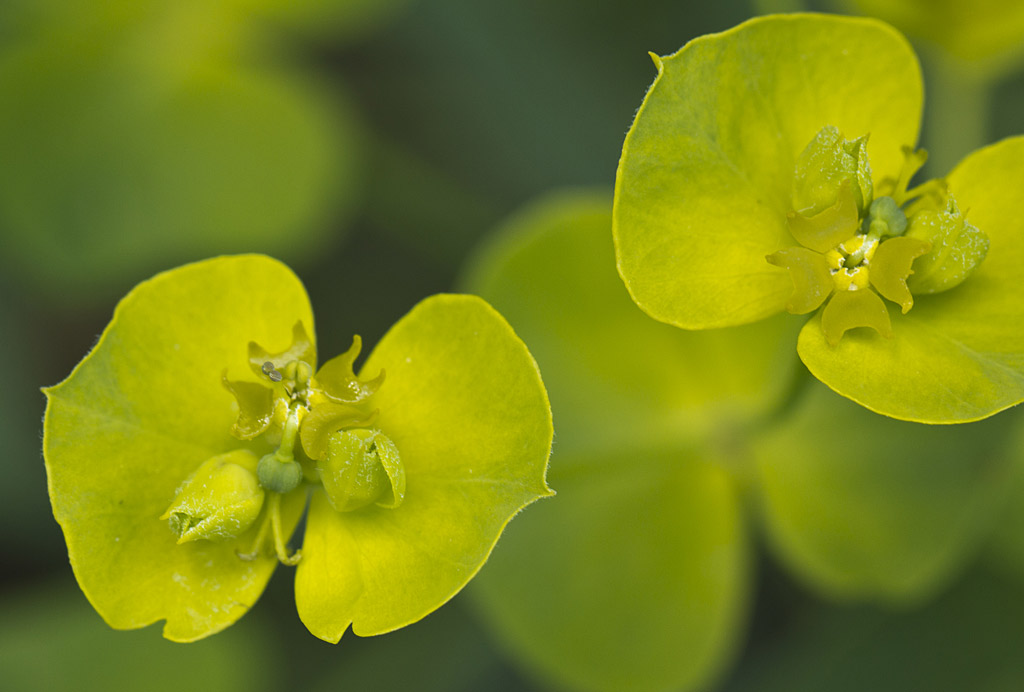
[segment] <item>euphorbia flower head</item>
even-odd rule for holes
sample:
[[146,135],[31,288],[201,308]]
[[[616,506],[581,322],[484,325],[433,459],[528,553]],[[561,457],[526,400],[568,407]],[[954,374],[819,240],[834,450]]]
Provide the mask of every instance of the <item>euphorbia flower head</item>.
[[724,33],[698,38],[670,57],[655,59],[659,72],[626,139],[617,177],[614,228],[619,271],[636,303],[652,317],[690,330],[743,325],[781,312],[812,313],[798,340],[799,356],[814,375],[841,394],[877,412],[903,419],[935,423],[963,422],[983,418],[1024,400],[1024,288],[1017,279],[1024,254],[1024,218],[1016,210],[1016,192],[1024,183],[1024,139],[1014,138],[970,155],[944,179],[909,185],[926,154],[915,149],[923,99],[920,69],[911,47],[899,33],[880,21],[820,15],[788,15],[757,18]]
[[[544,482],[552,432],[548,399],[532,357],[502,317],[482,299],[446,294],[425,299],[384,336],[365,362],[366,378],[353,373],[361,342],[318,367],[311,308],[303,286],[287,267],[263,255],[218,258],[170,270],[138,286],[121,302],[98,344],[65,381],[47,391],[44,445],[51,500],[78,582],[99,613],[115,628],[137,628],[165,619],[164,636],[181,642],[202,638],[229,626],[255,604],[277,563],[297,564],[296,601],[300,617],[314,635],[335,643],[349,626],[361,636],[387,632],[420,619],[454,595],[480,569],[508,520],[527,504],[551,493]],[[291,553],[286,545],[308,502],[309,508],[302,550]]]

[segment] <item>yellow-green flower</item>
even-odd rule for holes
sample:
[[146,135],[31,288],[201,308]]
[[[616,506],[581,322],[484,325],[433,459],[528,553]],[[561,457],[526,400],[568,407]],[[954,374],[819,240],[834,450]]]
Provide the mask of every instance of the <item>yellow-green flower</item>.
[[832,389],[874,411],[902,419],[936,423],[964,422],[984,418],[1024,400],[1024,287],[1017,278],[1024,255],[1024,218],[1016,209],[1017,192],[1024,184],[1024,138],[1010,139],[970,155],[945,178],[910,186],[926,155],[915,149],[923,98],[918,60],[902,35],[879,21],[820,15],[791,15],[757,18],[724,33],[697,38],[672,56],[656,59],[659,72],[626,139],[618,172],[613,230],[620,273],[635,302],[653,318],[688,329],[726,327],[758,321],[779,312],[814,313],[801,332],[796,348],[809,370]]
[[[139,285],[120,304],[98,344],[65,381],[47,390],[44,447],[51,499],[78,582],[98,612],[115,628],[137,628],[165,619],[164,637],[181,641],[197,640],[229,626],[255,604],[277,563],[297,564],[296,601],[300,617],[315,636],[337,642],[349,625],[360,635],[384,633],[418,620],[452,597],[482,566],[509,518],[533,500],[551,494],[544,479],[552,432],[547,397],[533,359],[502,317],[479,297],[441,294],[424,300],[387,332],[363,367],[373,377],[357,377],[351,370],[361,343],[318,368],[312,313],[303,286],[286,266],[264,256],[220,257],[172,270]],[[302,549],[293,553],[286,545],[308,502],[309,508]]]

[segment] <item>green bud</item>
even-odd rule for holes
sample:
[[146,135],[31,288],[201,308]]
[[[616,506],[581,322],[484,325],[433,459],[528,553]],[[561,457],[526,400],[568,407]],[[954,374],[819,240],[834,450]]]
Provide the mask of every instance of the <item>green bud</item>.
[[812,216],[835,204],[841,183],[850,179],[859,215],[871,204],[873,192],[872,176],[866,148],[867,136],[863,136],[851,141],[846,141],[834,126],[825,126],[798,156],[794,178],[793,199],[793,209],[807,216]]
[[907,235],[930,243],[931,251],[914,261],[914,272],[906,282],[913,294],[933,294],[954,288],[967,278],[985,258],[989,247],[989,239],[985,233],[969,223],[959,209],[953,196],[949,195],[944,211],[925,210],[918,212],[911,220]]
[[875,199],[870,205],[868,215],[868,233],[876,238],[882,238],[900,236],[904,233],[907,227],[907,217],[892,197],[884,196]]
[[262,509],[265,494],[256,477],[256,456],[247,450],[237,450],[207,459],[180,487],[173,502],[160,519],[168,521],[171,529],[178,538],[179,544],[201,539],[220,541],[238,537],[251,527]]
[[335,511],[344,512],[359,509],[373,503],[386,508],[395,508],[403,502],[405,491],[405,473],[395,443],[377,429],[352,429],[335,432],[329,436],[326,456],[318,462],[317,467],[328,499]]
[[292,459],[281,460],[275,452],[263,456],[259,461],[257,468],[258,480],[260,485],[267,490],[282,494],[290,492],[298,487],[303,480],[303,470],[300,463]]

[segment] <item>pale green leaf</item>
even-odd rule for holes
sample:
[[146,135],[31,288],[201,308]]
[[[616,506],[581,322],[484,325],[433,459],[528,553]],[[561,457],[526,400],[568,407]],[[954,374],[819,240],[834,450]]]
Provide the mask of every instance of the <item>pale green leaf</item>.
[[536,365],[524,345],[500,315],[484,301],[472,296],[440,295],[423,301],[388,332],[367,360],[363,372],[387,371],[387,378],[371,402],[381,413],[376,426],[395,443],[406,475],[406,499],[395,510],[374,506],[343,514],[335,512],[320,491],[312,499],[301,563],[296,575],[296,601],[301,619],[315,636],[337,642],[351,622],[355,634],[372,635],[396,629],[424,617],[458,592],[483,564],[508,521],[524,506],[551,493],[544,481],[552,435],[550,408]]
[[944,428],[897,421],[871,413],[815,383],[791,418],[754,442],[761,512],[768,538],[780,559],[803,581],[828,597],[893,602],[919,601],[936,594],[971,560],[993,523],[1011,471],[1005,448],[1012,422],[1004,417],[969,425]]
[[516,215],[495,235],[495,239],[473,262],[465,284],[494,303],[524,337],[542,368],[555,411],[560,449],[570,444],[574,451],[630,447],[641,435],[645,441],[690,439],[693,434],[719,431],[724,423],[752,420],[771,410],[784,397],[798,365],[792,355],[793,337],[803,319],[787,315],[738,329],[687,333],[651,320],[633,304],[615,272],[609,195],[605,192],[581,191],[553,194]]
[[750,584],[748,539],[737,491],[728,474],[698,452],[677,450],[652,451],[639,442],[632,449],[614,448],[603,456],[562,454],[560,435],[550,478],[560,494],[512,523],[497,552],[471,589],[503,644],[533,672],[570,688],[606,692],[625,690],[701,689],[723,669],[734,654],[744,627]]
[[687,333],[651,320],[633,304],[614,270],[608,194],[584,191],[551,195],[512,218],[473,265],[468,284],[498,306],[530,346],[545,375],[558,431],[551,469],[552,484],[560,494],[515,521],[471,591],[507,648],[537,674],[573,688],[599,690],[693,689],[708,683],[729,660],[743,627],[749,584],[747,537],[735,487],[726,469],[732,453],[743,440],[744,423],[760,418],[780,402],[793,375],[792,334],[800,319],[786,316],[731,330]]
[[[287,267],[264,256],[222,257],[168,271],[138,286],[123,299],[97,345],[63,383],[46,390],[49,401],[44,424],[44,447],[52,507],[66,537],[70,561],[83,591],[108,623],[117,628],[137,628],[165,618],[165,637],[187,641],[215,633],[239,619],[258,598],[277,562],[271,556],[243,563],[235,550],[249,550],[256,528],[234,540],[218,543],[199,541],[179,546],[167,523],[158,519],[171,503],[180,484],[208,458],[245,445],[229,433],[238,414],[237,403],[221,383],[222,371],[239,377],[249,372],[247,345],[251,339],[278,351],[290,345],[292,325],[299,319],[312,328],[313,319],[303,286]],[[303,493],[286,496],[283,506],[285,529],[290,533],[304,506]]]
[[825,342],[818,317],[808,322],[800,334],[798,352],[810,371],[834,390],[876,412],[902,419],[933,423],[956,423],[981,419],[1024,401],[1024,284],[1021,280],[1021,268],[1024,264],[1024,218],[1017,209],[1019,190],[1024,189],[1024,136],[1003,141],[968,156],[948,177],[949,187],[971,223],[989,236],[990,250],[978,268],[959,286],[940,294],[915,296],[913,307],[905,316],[890,308],[893,336],[888,340],[865,330],[848,332],[835,348]]
[[636,303],[656,319],[689,329],[745,324],[782,311],[792,290],[788,275],[765,262],[765,256],[793,242],[786,228],[786,214],[792,210],[792,187],[797,156],[824,126],[833,125],[847,140],[870,134],[867,149],[876,181],[898,173],[902,160],[901,147],[916,142],[923,88],[916,58],[902,36],[878,21],[820,15],[791,15],[757,18],[725,32],[696,39],[671,56],[656,59],[659,74],[641,106],[624,145],[617,176],[614,227],[619,269]]

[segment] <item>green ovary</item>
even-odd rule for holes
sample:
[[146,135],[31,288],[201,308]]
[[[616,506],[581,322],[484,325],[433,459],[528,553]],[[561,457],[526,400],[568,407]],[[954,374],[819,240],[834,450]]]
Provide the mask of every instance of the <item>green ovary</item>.
[[[784,248],[766,257],[770,264],[789,270],[795,289],[785,308],[793,314],[806,314],[825,305],[820,322],[828,344],[836,347],[847,330],[867,326],[885,338],[892,337],[892,324],[883,298],[900,305],[903,315],[913,307],[912,289],[919,294],[935,293],[958,285],[976,268],[988,250],[987,236],[965,220],[941,181],[932,181],[908,191],[907,183],[926,158],[925,152],[906,149],[904,168],[896,179],[886,180],[878,187],[887,194],[875,198],[864,137],[845,142],[834,127],[824,127],[798,158],[794,177],[793,210],[787,217],[788,229],[799,245]],[[908,285],[916,259],[923,275]]]

